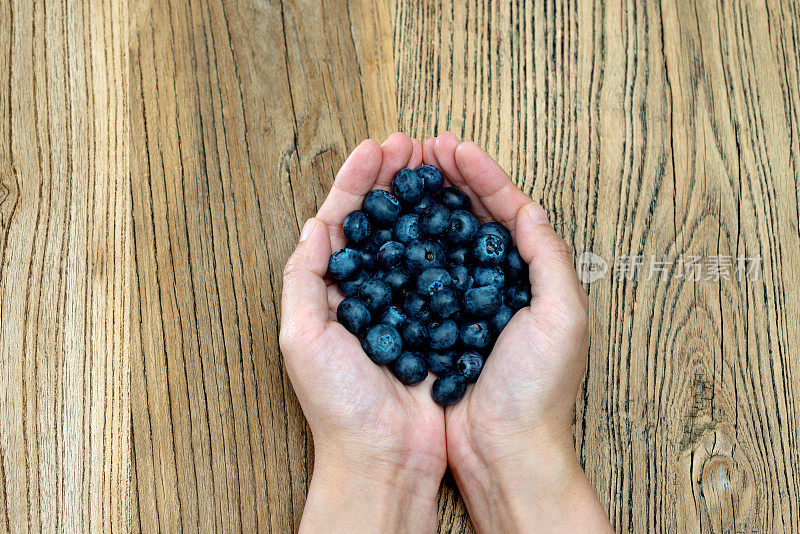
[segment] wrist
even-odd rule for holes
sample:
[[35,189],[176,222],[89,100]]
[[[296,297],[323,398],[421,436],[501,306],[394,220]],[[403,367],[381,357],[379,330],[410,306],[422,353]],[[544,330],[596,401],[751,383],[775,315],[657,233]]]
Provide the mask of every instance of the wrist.
[[420,459],[413,457],[377,461],[364,455],[328,452],[323,450],[316,453],[314,470],[301,525],[301,532],[435,532],[437,521],[437,496],[442,474],[437,477],[423,469]]
[[490,448],[472,447],[472,454],[463,454],[461,460],[453,469],[454,475],[478,532],[527,532],[532,531],[609,532],[610,525],[595,493],[582,469],[571,441],[559,437],[538,435],[523,441],[521,445],[507,445]]

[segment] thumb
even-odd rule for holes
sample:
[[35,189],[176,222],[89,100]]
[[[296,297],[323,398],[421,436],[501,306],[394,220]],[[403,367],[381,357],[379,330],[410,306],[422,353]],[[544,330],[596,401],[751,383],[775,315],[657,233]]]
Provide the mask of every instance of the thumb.
[[282,299],[282,310],[280,340],[282,346],[290,346],[319,334],[327,323],[329,311],[327,296],[327,287],[324,280],[331,252],[329,233],[326,224],[315,218],[311,218],[305,224],[301,232],[300,240],[294,252],[287,261],[284,271]]
[[545,212],[539,204],[534,202],[522,206],[517,214],[515,235],[518,249],[522,258],[529,266],[532,299],[548,300],[554,303],[559,303],[573,309],[586,309],[587,305],[585,293],[577,277],[570,248],[549,223]]

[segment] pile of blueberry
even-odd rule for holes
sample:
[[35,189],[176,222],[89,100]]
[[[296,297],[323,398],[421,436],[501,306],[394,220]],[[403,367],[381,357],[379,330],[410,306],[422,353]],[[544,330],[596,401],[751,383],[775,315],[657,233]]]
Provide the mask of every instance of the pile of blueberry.
[[390,192],[375,189],[366,195],[361,210],[351,212],[342,223],[348,245],[330,257],[328,271],[345,297],[337,309],[337,320],[349,331],[360,338],[365,352],[377,364],[387,364],[402,383],[412,385],[424,380],[429,370],[438,376],[432,387],[432,398],[441,405],[454,404],[463,397],[468,383],[477,379],[497,337],[517,310],[529,304],[528,270],[505,227],[495,222],[480,223],[470,211],[470,199],[456,187],[443,187],[443,175],[434,166],[424,165],[416,169],[402,169],[395,175]]

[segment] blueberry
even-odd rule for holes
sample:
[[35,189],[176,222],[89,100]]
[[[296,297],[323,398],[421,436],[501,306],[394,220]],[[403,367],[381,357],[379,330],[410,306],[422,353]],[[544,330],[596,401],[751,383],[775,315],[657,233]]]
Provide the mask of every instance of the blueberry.
[[378,324],[368,328],[362,343],[362,347],[372,361],[378,364],[386,364],[395,360],[400,354],[402,350],[402,342],[401,337],[397,330],[390,326],[385,324]]
[[401,169],[395,176],[392,182],[392,191],[397,198],[402,202],[406,204],[415,204],[421,199],[423,192],[424,180],[414,171],[410,169]]
[[413,208],[413,212],[418,215],[424,215],[430,212],[431,209],[436,202],[432,195],[425,194],[421,199]]
[[485,234],[478,237],[473,243],[472,254],[477,263],[483,265],[495,266],[500,264],[505,259],[506,249],[503,239],[493,234]]
[[420,234],[419,225],[419,216],[416,214],[405,214],[400,217],[394,227],[394,239],[400,243],[407,244],[412,241],[419,238]]
[[509,307],[503,304],[493,316],[487,320],[497,336],[499,335],[514,315],[514,311]]
[[463,210],[455,210],[451,214],[447,231],[446,236],[450,243],[458,245],[462,245],[470,242],[477,235],[480,224],[476,218],[470,212]]
[[374,247],[369,246],[359,250],[362,260],[362,269],[367,270],[373,270],[376,266],[376,251]]
[[394,306],[390,306],[383,314],[380,319],[379,323],[387,324],[391,326],[399,331],[402,325],[406,320],[406,316],[398,307]]
[[425,240],[417,240],[412,242],[406,247],[405,256],[405,262],[408,269],[413,273],[418,273],[430,267],[440,267],[444,265],[445,257],[445,249],[441,244],[435,241]]
[[487,347],[490,341],[490,334],[487,322],[483,320],[467,321],[461,325],[459,336],[462,345],[468,348],[472,348],[479,349]]
[[461,355],[456,362],[455,367],[456,371],[464,377],[469,382],[475,382],[480,374],[483,367],[484,361],[483,357],[479,353],[472,351],[468,351]]
[[457,355],[457,351],[451,351],[437,352],[433,351],[425,354],[425,359],[429,370],[435,374],[440,375],[451,373],[454,369],[455,359]]
[[452,264],[464,265],[468,263],[470,254],[468,248],[464,247],[460,247],[455,249],[450,250],[448,254],[448,262]]
[[371,323],[371,314],[363,302],[355,298],[345,298],[339,305],[337,309],[337,321],[344,326],[347,330],[356,335],[360,334]]
[[469,210],[471,203],[468,196],[456,187],[447,187],[439,191],[437,195],[437,200],[452,210]]
[[450,217],[450,210],[441,204],[436,203],[430,208],[428,212],[420,215],[419,224],[420,232],[425,235],[436,236],[443,234],[448,229]]
[[411,275],[405,268],[395,268],[382,274],[382,280],[390,286],[394,298],[398,298],[403,295],[411,280]]
[[361,254],[356,250],[348,248],[344,248],[334,253],[329,260],[328,271],[329,275],[336,280],[343,280],[352,277],[361,268],[362,264]]
[[368,239],[368,244],[375,248],[376,253],[381,246],[392,239],[392,230],[384,228],[374,230]]
[[383,190],[371,190],[365,197],[363,203],[363,210],[376,222],[380,225],[389,225],[395,222],[400,214],[401,208],[400,202],[395,196],[388,192]]
[[443,268],[433,267],[423,271],[417,278],[417,292],[424,297],[426,296],[430,297],[436,292],[452,286],[452,279],[449,272]]
[[376,277],[374,277],[363,283],[359,291],[359,297],[365,304],[372,313],[377,313],[389,306],[391,302],[392,296],[391,288],[388,284]]
[[435,192],[442,188],[444,180],[442,173],[437,168],[430,165],[423,165],[416,168],[415,171],[419,176],[423,178],[424,184],[424,190],[428,192]]
[[392,364],[392,371],[399,381],[406,385],[414,385],[420,383],[427,377],[428,371],[426,362],[420,353],[416,352],[404,351],[400,355]]
[[472,287],[474,283],[474,280],[468,268],[462,265],[452,265],[449,270],[453,283],[453,288],[460,292],[464,292]]
[[360,269],[351,279],[340,281],[338,283],[338,287],[341,293],[346,296],[357,296],[361,286],[365,282],[371,277],[364,271]]
[[432,388],[432,396],[434,401],[438,404],[444,406],[455,404],[464,396],[467,386],[467,381],[461,374],[451,373],[437,378],[434,382]]
[[518,310],[529,305],[531,298],[530,288],[523,285],[516,285],[509,287],[506,291],[506,303],[510,308],[516,312]]
[[416,318],[423,322],[429,321],[431,316],[427,301],[424,299],[416,292],[410,292],[405,299],[403,309],[407,315],[407,316]]
[[412,317],[406,319],[402,326],[402,337],[406,345],[413,347],[420,347],[428,343],[429,337],[426,326],[418,319]]
[[474,271],[473,274],[476,286],[493,286],[499,289],[503,287],[505,283],[505,278],[503,270],[499,267],[477,266]]
[[358,244],[368,237],[371,231],[371,225],[367,215],[362,211],[358,210],[350,213],[345,217],[343,224],[343,231],[348,241]]
[[384,269],[391,269],[400,263],[404,258],[405,246],[397,241],[388,241],[381,246],[377,255],[377,262],[379,266]]
[[506,267],[506,272],[509,276],[510,279],[520,280],[528,277],[528,266],[524,261],[519,253],[517,247],[512,247],[508,252],[505,263]]
[[499,289],[493,286],[483,286],[470,289],[465,292],[463,301],[465,310],[470,314],[477,317],[488,317],[494,314],[499,309],[502,304],[502,299]]
[[492,221],[482,224],[478,233],[479,236],[486,235],[494,235],[501,238],[508,249],[511,245],[511,236],[509,231],[500,223]]
[[428,330],[430,338],[429,347],[434,350],[443,350],[451,348],[455,344],[458,339],[459,333],[458,327],[454,321],[450,320],[445,320],[441,323],[435,322],[431,322],[428,326]]
[[454,291],[450,289],[443,289],[433,294],[430,300],[429,306],[431,311],[436,315],[442,318],[448,318],[455,314],[459,308],[459,301]]

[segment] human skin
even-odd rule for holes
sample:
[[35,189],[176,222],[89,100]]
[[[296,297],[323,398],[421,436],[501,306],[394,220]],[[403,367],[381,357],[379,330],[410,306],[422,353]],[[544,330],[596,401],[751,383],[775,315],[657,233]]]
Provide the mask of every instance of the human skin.
[[[315,466],[300,530],[304,532],[431,532],[436,530],[436,495],[448,462],[477,530],[485,532],[576,531],[608,531],[611,527],[579,463],[572,443],[572,419],[575,397],[584,372],[588,342],[587,298],[575,275],[570,250],[549,224],[543,209],[518,189],[486,153],[471,143],[461,143],[449,132],[421,143],[396,132],[381,145],[369,140],[356,147],[339,172],[330,193],[317,214],[303,226],[299,245],[285,268],[280,341],[287,369],[314,436]],[[330,253],[346,245],[341,226],[346,214],[360,207],[365,194],[375,188],[387,189],[398,169],[417,166],[423,162],[440,167],[450,182],[470,195],[474,212],[481,220],[497,220],[508,226],[524,260],[530,264],[532,303],[515,315],[498,340],[479,379],[459,403],[444,410],[430,399],[431,376],[421,384],[406,388],[387,369],[371,363],[356,339],[335,321],[335,310],[343,296],[324,278]]]

